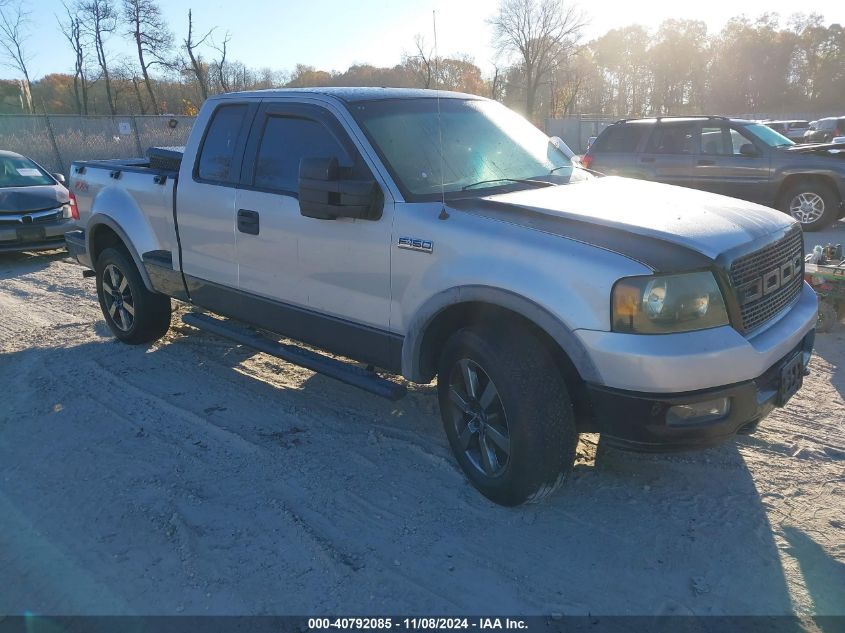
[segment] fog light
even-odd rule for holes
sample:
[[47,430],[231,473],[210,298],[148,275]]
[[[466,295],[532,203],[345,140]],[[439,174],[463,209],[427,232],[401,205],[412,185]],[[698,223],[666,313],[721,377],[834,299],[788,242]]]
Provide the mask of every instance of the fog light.
[[698,424],[718,420],[725,417],[730,411],[730,398],[719,398],[700,402],[673,406],[667,411],[667,422],[671,425],[681,425]]

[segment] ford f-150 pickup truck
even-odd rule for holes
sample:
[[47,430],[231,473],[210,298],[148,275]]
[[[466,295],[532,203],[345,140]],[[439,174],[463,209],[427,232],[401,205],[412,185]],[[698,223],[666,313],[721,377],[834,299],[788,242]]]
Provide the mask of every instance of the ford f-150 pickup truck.
[[[171,323],[171,298],[197,306],[184,321],[390,397],[401,397],[403,384],[382,374],[400,374],[410,382],[427,383],[436,378],[441,416],[451,449],[470,482],[493,501],[511,505],[543,498],[561,483],[573,464],[579,432],[601,432],[603,442],[643,451],[708,447],[753,429],[775,407],[783,406],[801,386],[813,346],[817,298],[803,280],[803,240],[800,225],[786,214],[720,195],[618,177],[597,177],[573,164],[554,142],[524,119],[494,101],[463,94],[415,90],[352,88],[260,91],[216,96],[204,104],[185,148],[152,150],[149,159],[74,163],[70,183],[77,196],[83,229],[67,236],[70,251],[93,277],[105,319],[117,339],[137,345],[164,336]],[[277,340],[281,336],[308,344],[308,349]]]

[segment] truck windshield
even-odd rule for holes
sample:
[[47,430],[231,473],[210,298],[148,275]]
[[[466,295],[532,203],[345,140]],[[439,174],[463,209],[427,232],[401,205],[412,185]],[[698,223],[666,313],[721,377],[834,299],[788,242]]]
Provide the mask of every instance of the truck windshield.
[[20,187],[46,185],[51,185],[55,184],[54,180],[35,163],[29,159],[19,156],[2,155],[0,158],[0,188]]
[[768,126],[757,123],[744,126],[744,129],[753,135],[763,143],[770,147],[778,147],[794,145],[794,142]]
[[393,99],[353,103],[350,109],[387,167],[406,199],[417,201],[439,199],[442,185],[446,194],[476,195],[487,193],[492,189],[532,187],[537,184],[524,181],[542,178],[552,184],[561,184],[581,177],[572,178],[574,168],[568,158],[551,144],[548,137],[522,117],[496,102],[472,99],[442,98],[439,105],[435,98]]

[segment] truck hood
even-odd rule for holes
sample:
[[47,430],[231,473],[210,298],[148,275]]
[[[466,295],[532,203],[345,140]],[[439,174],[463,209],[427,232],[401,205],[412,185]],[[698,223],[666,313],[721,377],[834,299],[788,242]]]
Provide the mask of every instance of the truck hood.
[[9,213],[17,214],[52,209],[68,202],[69,198],[67,190],[59,185],[44,185],[42,186],[14,187],[0,188],[0,214]]
[[618,177],[602,177],[576,184],[525,190],[481,198],[456,200],[451,204],[457,209],[545,231],[619,252],[658,269],[676,269],[688,259],[690,267],[706,265],[721,254],[791,228],[798,223],[786,214],[750,202],[686,188]]

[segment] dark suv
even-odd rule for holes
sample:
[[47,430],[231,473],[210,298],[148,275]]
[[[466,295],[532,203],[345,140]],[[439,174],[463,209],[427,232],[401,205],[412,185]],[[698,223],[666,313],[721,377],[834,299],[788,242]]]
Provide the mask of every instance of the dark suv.
[[626,176],[705,190],[774,207],[790,214],[802,223],[805,230],[819,230],[845,214],[845,153],[827,145],[800,146],[765,125],[751,121],[712,116],[694,117],[665,117],[619,121],[603,130],[581,161],[585,167],[610,175]]

